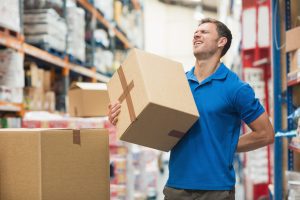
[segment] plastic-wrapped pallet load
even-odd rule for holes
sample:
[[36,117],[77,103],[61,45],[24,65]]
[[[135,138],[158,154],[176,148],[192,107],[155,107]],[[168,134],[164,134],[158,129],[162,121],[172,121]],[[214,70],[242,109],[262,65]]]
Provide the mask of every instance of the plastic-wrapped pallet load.
[[21,103],[23,99],[23,93],[22,89],[24,86],[24,73],[23,64],[24,56],[20,53],[12,49],[3,49],[5,50],[0,50],[0,83],[1,87],[0,92],[0,101],[13,102],[17,103]]
[[0,11],[1,15],[0,20],[0,26],[3,27],[10,29],[17,32],[20,32],[20,19],[19,4],[19,0],[1,0],[0,3]]
[[68,36],[67,53],[84,62],[85,60],[85,12],[83,9],[73,6],[75,7],[68,7],[67,10],[67,16],[66,21],[67,19],[68,32]]
[[104,73],[112,73],[113,57],[113,56],[112,52],[101,48],[96,48],[94,58],[94,64],[99,72]]
[[32,44],[45,46],[48,48],[52,48],[59,51],[63,52],[65,50],[67,29],[65,21],[59,16],[55,10],[51,9],[38,9],[36,10],[26,10],[24,17],[24,30],[27,42]]
[[286,171],[287,187],[289,191],[288,200],[299,200],[300,198],[300,174],[299,172],[291,171]]
[[94,4],[96,8],[97,8],[103,13],[105,18],[111,21],[113,20],[113,13],[114,15],[113,5],[114,1],[112,0],[104,0],[106,1],[100,0],[94,0]]
[[31,9],[44,8],[48,8],[55,7],[62,8],[63,6],[63,0],[24,0],[24,3],[25,9]]

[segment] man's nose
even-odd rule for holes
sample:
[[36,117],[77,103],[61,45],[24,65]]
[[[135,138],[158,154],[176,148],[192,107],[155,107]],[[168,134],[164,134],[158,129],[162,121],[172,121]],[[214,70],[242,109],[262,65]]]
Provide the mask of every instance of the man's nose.
[[202,36],[198,33],[194,34],[194,39],[198,39]]

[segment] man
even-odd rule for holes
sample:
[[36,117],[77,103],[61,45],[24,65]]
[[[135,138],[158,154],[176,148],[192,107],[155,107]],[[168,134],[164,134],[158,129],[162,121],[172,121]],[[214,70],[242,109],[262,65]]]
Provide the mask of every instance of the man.
[[[169,178],[164,190],[165,200],[212,200],[217,200],[234,199],[235,173],[233,167],[234,152],[244,152],[253,150],[264,146],[273,143],[274,139],[274,132],[272,126],[264,109],[259,102],[250,86],[239,79],[237,75],[231,71],[222,63],[220,63],[220,58],[225,55],[230,46],[232,37],[230,30],[222,23],[214,19],[206,18],[201,21],[194,34],[193,43],[193,50],[196,61],[195,66],[186,75],[200,115],[199,119],[171,151],[169,166]],[[117,124],[117,117],[120,112],[120,105],[118,102],[109,106],[109,119],[113,124]],[[252,132],[239,137],[241,124],[242,120],[251,128]]]

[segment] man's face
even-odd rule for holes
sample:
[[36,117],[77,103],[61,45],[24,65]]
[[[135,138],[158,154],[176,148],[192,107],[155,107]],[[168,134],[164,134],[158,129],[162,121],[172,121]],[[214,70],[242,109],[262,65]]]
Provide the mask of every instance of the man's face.
[[218,49],[218,42],[219,36],[218,34],[216,25],[213,23],[205,23],[198,26],[194,34],[193,43],[193,52],[196,58],[201,59],[206,59],[208,58],[215,53]]

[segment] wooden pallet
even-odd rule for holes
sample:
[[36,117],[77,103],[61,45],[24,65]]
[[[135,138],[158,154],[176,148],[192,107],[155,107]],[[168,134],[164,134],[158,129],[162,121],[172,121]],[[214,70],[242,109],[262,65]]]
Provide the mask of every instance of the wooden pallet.
[[7,36],[16,38],[21,41],[24,42],[24,35],[23,35],[20,33],[16,31],[9,29],[5,27],[0,26],[0,32]]

